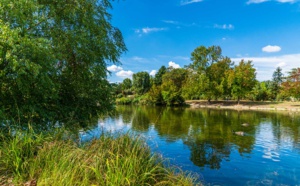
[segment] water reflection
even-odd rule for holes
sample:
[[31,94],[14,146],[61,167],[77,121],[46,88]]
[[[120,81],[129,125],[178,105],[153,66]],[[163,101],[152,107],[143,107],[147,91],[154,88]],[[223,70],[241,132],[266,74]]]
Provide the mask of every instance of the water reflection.
[[[196,110],[185,108],[141,107],[119,106],[114,116],[102,119],[102,126],[117,129],[121,129],[132,130],[145,135],[157,144],[153,150],[160,152],[167,158],[171,158],[171,162],[185,169],[201,174],[207,182],[212,183],[212,182],[223,185],[277,185],[281,184],[292,185],[300,184],[300,141],[300,114],[294,113],[280,113],[240,111],[201,109]],[[245,132],[244,136],[235,135],[232,130]],[[249,126],[243,126],[242,123],[249,123]]]

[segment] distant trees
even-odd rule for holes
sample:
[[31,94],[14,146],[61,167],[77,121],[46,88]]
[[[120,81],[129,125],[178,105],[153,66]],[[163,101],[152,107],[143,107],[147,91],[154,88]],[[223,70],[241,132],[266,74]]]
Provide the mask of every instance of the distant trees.
[[191,63],[184,68],[174,69],[163,66],[159,69],[157,74],[149,81],[149,74],[146,72],[139,72],[133,75],[133,88],[141,101],[145,103],[160,105],[178,105],[183,104],[185,99],[207,99],[208,101],[221,99],[226,100],[235,98],[239,104],[241,99],[247,99],[259,101],[290,99],[291,98],[300,98],[300,68],[292,69],[289,73],[289,77],[284,77],[280,67],[275,69],[272,80],[259,82],[256,78],[256,70],[253,66],[252,61],[247,61],[241,60],[236,64],[228,57],[222,55],[222,49],[218,46],[212,46],[208,47],[202,46],[198,46],[191,54]]
[[180,68],[176,69],[170,68],[167,73],[164,74],[162,78],[163,82],[161,86],[161,88],[162,92],[161,92],[164,102],[168,105],[174,105],[175,103],[180,105],[184,103],[184,99],[182,96],[181,90],[183,85],[185,81],[187,71],[184,69]]
[[157,87],[158,86],[162,84],[162,76],[167,72],[167,68],[165,66],[161,66],[161,67],[155,75],[154,79],[154,83]]
[[191,57],[192,63],[186,67],[190,71],[186,83],[184,87],[183,95],[187,98],[187,97],[194,98],[196,97],[201,98],[206,98],[209,102],[212,98],[217,99],[220,97],[224,97],[224,95],[229,95],[230,93],[227,80],[229,75],[228,71],[232,68],[233,63],[231,62],[230,58],[222,56],[222,52],[221,48],[217,46],[213,46],[209,47],[199,46],[192,52]]
[[281,85],[283,81],[283,76],[282,69],[279,67],[277,67],[275,71],[273,73],[272,84],[271,89],[272,99],[277,99],[278,94],[279,94],[281,89]]
[[127,94],[131,93],[132,83],[131,79],[127,78],[125,78],[122,83],[121,85],[122,87],[122,94],[125,95],[129,95]]
[[293,68],[289,73],[288,71],[288,76],[286,78],[286,82],[285,80],[282,84],[282,92],[285,97],[289,97],[287,96],[293,97],[299,99],[300,97],[300,68]]
[[235,66],[233,71],[229,77],[229,84],[231,88],[231,90],[232,96],[236,98],[239,104],[240,99],[244,97],[252,90],[255,85],[256,81],[256,71],[253,67],[253,65],[251,61],[246,62],[243,60],[241,61],[240,61],[239,65]]
[[272,94],[271,90],[272,82],[270,81],[265,81],[259,82],[257,81],[250,94],[249,97],[252,100],[258,101],[262,101],[271,100],[272,98]]
[[134,74],[133,75],[133,87],[135,91],[138,95],[141,95],[147,93],[151,86],[150,81],[150,76],[148,72],[139,72]]

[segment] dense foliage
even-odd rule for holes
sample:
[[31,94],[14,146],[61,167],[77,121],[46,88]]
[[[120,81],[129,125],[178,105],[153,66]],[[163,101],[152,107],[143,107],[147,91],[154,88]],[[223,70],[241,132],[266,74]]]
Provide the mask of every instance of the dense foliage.
[[62,119],[66,121],[87,119],[92,115],[106,112],[112,109],[111,84],[106,80],[107,72],[106,67],[108,62],[117,63],[120,56],[126,49],[121,32],[110,24],[110,14],[106,11],[112,7],[109,0],[96,1],[90,0],[65,1],[27,0],[12,1],[8,0],[1,0],[0,5],[0,103],[1,119],[8,119],[20,123],[24,121],[36,122]]
[[[236,64],[228,57],[222,55],[222,49],[218,46],[212,46],[208,47],[202,46],[198,46],[191,54],[191,63],[183,68],[178,69],[162,66],[154,77],[149,77],[148,72],[139,72],[133,75],[133,86],[130,90],[135,94],[123,99],[124,94],[118,97],[117,102],[123,104],[128,104],[136,100],[141,103],[161,105],[179,105],[184,104],[185,99],[207,99],[208,101],[221,99],[225,100],[234,99],[238,102],[242,99],[247,99],[259,101],[290,100],[300,99],[300,68],[292,69],[288,76],[284,78],[281,67],[277,67],[274,72],[272,80],[260,82],[256,79],[256,70],[253,66],[252,61],[246,61],[242,60]],[[127,90],[122,88],[126,82],[123,82],[113,90],[117,94]]]

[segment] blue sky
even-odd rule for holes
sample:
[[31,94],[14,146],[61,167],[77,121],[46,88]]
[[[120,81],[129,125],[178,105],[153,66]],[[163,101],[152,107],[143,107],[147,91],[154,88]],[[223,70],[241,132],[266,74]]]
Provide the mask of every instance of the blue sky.
[[153,75],[163,64],[167,67],[171,65],[176,68],[191,64],[190,57],[191,52],[197,47],[201,45],[208,46],[217,45],[221,47],[223,56],[228,56],[237,64],[241,59],[252,60],[257,72],[257,79],[261,81],[264,80],[271,80],[274,71],[279,65],[285,73],[293,68],[300,67],[300,4],[299,0],[123,0],[113,2],[113,9],[109,11],[112,15],[112,24],[120,29],[123,35],[128,51],[121,56],[120,60],[122,64],[117,66],[109,64],[108,69],[112,72],[108,79],[112,82],[121,82],[124,78],[131,77],[134,72],[146,71]]

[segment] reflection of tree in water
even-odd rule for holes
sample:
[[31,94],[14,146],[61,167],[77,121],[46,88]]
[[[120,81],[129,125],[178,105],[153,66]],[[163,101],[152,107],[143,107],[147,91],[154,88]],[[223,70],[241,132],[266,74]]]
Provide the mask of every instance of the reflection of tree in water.
[[209,166],[212,169],[218,169],[221,167],[220,164],[221,163],[223,159],[227,159],[229,157],[230,153],[230,148],[228,144],[213,144],[209,141],[204,141],[196,139],[198,140],[194,141],[190,140],[185,142],[185,144],[189,147],[191,151],[191,154],[190,158],[194,165],[201,167]]
[[117,108],[117,112],[121,114],[123,123],[126,124],[130,124],[133,116],[134,111],[134,107],[135,108],[137,107],[129,106],[118,106]]
[[[127,122],[132,120],[132,126],[134,130],[143,131],[147,131],[152,123],[159,136],[164,137],[166,141],[171,142],[182,140],[191,151],[190,158],[193,163],[200,167],[209,167],[212,169],[219,169],[222,161],[229,160],[231,151],[235,149],[239,152],[241,156],[251,153],[254,147],[255,138],[262,123],[272,123],[272,127],[273,133],[276,138],[281,139],[285,136],[293,139],[294,148],[299,149],[300,133],[300,115],[292,115],[277,113],[245,111],[236,111],[216,109],[196,109],[176,108],[154,107],[129,107],[125,106],[120,112],[124,113]],[[238,136],[233,134],[232,130],[245,132],[246,136]],[[251,124],[247,127],[242,126],[242,122]]]
[[188,125],[188,120],[186,120],[185,116],[185,112],[186,112],[184,108],[167,108],[163,110],[162,110],[161,114],[156,123],[155,124],[155,128],[160,136],[165,136],[167,137],[167,141],[174,141],[183,137],[188,134],[189,129],[187,123]]
[[[254,145],[255,139],[253,135],[245,136],[237,136],[232,133],[232,130],[237,130],[241,128],[241,119],[250,122],[254,125],[255,121],[253,115],[246,113],[232,111],[220,110],[203,110],[200,112],[195,110],[198,120],[198,122],[191,125],[190,128],[188,137],[184,139],[184,143],[188,146],[191,151],[190,160],[196,165],[200,167],[209,167],[212,169],[219,169],[221,166],[221,161],[228,160],[231,152],[231,147],[234,143],[241,155],[245,153],[250,153],[252,150]],[[254,127],[246,129],[250,134]]]
[[133,113],[132,126],[133,129],[139,131],[145,131],[149,130],[150,124],[150,120],[148,116],[147,116],[144,108],[142,107],[137,107],[134,111]]
[[298,113],[274,113],[270,116],[270,120],[272,124],[272,131],[273,135],[278,143],[279,147],[282,141],[286,141],[286,139],[291,139],[292,141],[293,148],[299,152],[300,154],[300,114]]

